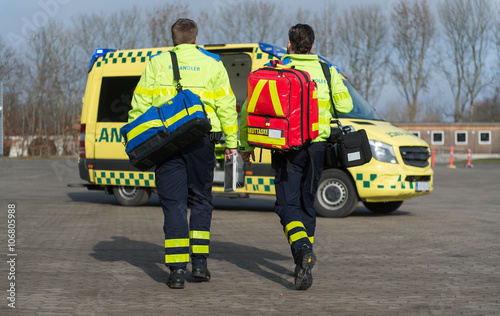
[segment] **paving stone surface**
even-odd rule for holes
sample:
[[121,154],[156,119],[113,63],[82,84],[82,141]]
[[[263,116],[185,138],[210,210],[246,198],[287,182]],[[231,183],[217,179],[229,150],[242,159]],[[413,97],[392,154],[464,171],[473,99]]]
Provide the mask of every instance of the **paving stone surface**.
[[[294,290],[292,273],[294,267],[278,217],[273,213],[273,198],[230,199],[216,198],[212,224],[210,268],[212,275],[211,282],[199,283],[188,277],[184,290],[171,290],[166,285],[168,274],[163,262],[163,215],[156,195],[143,207],[120,207],[112,196],[82,188],[67,187],[68,183],[80,183],[75,159],[0,160],[0,254],[0,288],[4,294],[0,308],[0,315],[439,315],[500,315],[500,165],[476,165],[471,169],[435,166],[435,189],[432,194],[405,202],[398,211],[384,216],[372,214],[360,203],[352,216],[342,219],[318,218],[315,246],[318,262],[313,271],[314,285],[307,291]],[[8,210],[11,203],[15,205],[16,226],[15,251],[8,252]],[[8,307],[10,259],[15,252],[15,309]]]

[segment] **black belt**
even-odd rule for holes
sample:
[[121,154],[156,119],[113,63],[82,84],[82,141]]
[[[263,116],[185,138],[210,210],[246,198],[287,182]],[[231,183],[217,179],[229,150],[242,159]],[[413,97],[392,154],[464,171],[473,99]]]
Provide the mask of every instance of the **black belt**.
[[222,138],[223,134],[222,132],[210,132],[209,135],[209,139],[215,143],[219,143]]

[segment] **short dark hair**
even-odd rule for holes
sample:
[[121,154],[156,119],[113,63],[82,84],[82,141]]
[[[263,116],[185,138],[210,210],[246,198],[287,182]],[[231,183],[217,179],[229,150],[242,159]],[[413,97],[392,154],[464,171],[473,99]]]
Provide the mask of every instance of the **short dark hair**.
[[196,44],[196,39],[198,35],[198,28],[196,22],[189,19],[183,18],[178,20],[172,25],[171,29],[173,45],[176,46],[180,44]]
[[314,31],[310,25],[304,24],[297,24],[291,27],[288,33],[289,39],[293,53],[300,54],[306,54],[310,53],[314,43],[315,37]]

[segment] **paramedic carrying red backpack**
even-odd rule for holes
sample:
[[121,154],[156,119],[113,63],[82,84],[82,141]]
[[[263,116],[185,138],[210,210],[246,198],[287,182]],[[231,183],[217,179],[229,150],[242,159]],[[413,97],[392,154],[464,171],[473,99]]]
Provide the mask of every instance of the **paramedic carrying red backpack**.
[[318,118],[318,103],[316,93],[316,85],[307,72],[283,66],[280,61],[275,60],[271,62],[271,67],[264,67],[250,73],[248,81],[247,118],[248,143],[253,146],[270,149],[274,149],[286,151],[293,149],[298,149],[317,137],[319,133]]

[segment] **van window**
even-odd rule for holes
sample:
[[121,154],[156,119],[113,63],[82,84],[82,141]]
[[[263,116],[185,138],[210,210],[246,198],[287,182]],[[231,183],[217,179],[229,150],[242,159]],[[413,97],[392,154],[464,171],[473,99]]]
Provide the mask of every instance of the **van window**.
[[128,113],[131,108],[131,102],[133,93],[140,78],[140,76],[125,76],[123,77],[103,77],[100,92],[98,113],[97,122],[128,122]]
[[384,120],[368,103],[356,90],[350,83],[344,80],[344,83],[348,89],[350,95],[353,101],[353,109],[350,113],[346,114],[338,114],[339,118],[351,118],[371,120]]

